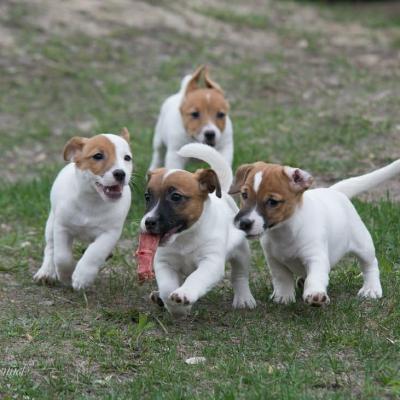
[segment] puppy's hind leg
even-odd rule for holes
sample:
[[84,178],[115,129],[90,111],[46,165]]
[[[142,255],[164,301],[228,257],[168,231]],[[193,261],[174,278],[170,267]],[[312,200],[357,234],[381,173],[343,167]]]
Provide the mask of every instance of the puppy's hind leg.
[[232,266],[231,276],[231,280],[234,292],[233,307],[236,308],[247,308],[252,309],[256,307],[256,301],[252,295],[249,285],[249,271],[251,259],[249,245],[247,241],[243,241],[235,251],[230,260],[231,268]]
[[364,284],[358,293],[358,296],[365,298],[382,298],[382,289],[380,281],[380,274],[377,260],[375,254],[375,248],[371,237],[365,225],[360,220],[360,224],[355,235],[352,252],[355,254],[359,261],[362,271]]
[[76,263],[73,257],[72,248],[73,239],[69,233],[61,226],[54,226],[54,261],[56,269],[57,276],[59,280],[63,283],[67,285],[71,285],[71,276],[75,268]]
[[57,276],[55,267],[54,262],[54,243],[53,232],[54,216],[51,210],[46,224],[45,233],[46,246],[45,246],[43,263],[40,268],[36,273],[33,278],[37,282],[52,283],[57,280]]

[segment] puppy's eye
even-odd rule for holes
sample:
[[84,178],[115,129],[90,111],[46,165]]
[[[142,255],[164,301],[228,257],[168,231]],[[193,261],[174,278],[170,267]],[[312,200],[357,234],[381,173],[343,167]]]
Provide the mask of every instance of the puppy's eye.
[[95,160],[100,160],[104,159],[104,155],[100,152],[95,154],[91,157]]
[[218,119],[221,119],[225,118],[226,114],[223,112],[218,112],[216,116],[217,116]]
[[195,111],[190,114],[193,119],[197,119],[200,118],[200,112],[196,111]]
[[242,199],[244,200],[248,199],[248,193],[246,192],[242,192],[241,195]]
[[151,196],[147,191],[144,195],[146,203],[150,201],[151,197]]
[[125,155],[124,160],[128,162],[132,160],[132,157],[129,155]]
[[174,202],[178,202],[182,200],[183,196],[180,194],[175,192],[171,194],[170,199]]
[[266,204],[267,206],[272,208],[277,206],[280,202],[279,201],[272,198],[269,198],[266,202]]

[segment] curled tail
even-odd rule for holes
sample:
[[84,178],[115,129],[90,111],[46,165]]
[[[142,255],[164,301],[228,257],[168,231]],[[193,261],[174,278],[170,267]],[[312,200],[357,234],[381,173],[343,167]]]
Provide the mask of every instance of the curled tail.
[[209,164],[211,168],[215,171],[219,179],[222,191],[228,192],[232,182],[233,178],[231,167],[229,165],[219,152],[213,148],[207,145],[198,143],[191,143],[186,145],[185,145],[178,151],[178,155],[189,158],[195,158],[205,162]]
[[399,159],[384,167],[370,173],[363,175],[343,180],[331,186],[330,188],[336,190],[345,194],[349,199],[380,184],[392,178],[400,173],[400,159]]

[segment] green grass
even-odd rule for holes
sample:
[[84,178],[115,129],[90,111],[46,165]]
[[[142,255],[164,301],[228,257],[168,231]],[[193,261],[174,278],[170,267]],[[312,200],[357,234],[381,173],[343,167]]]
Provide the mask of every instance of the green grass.
[[[110,34],[93,36],[67,28],[47,30],[36,23],[45,7],[24,1],[17,5],[6,1],[0,17],[0,25],[10,30],[16,46],[0,48],[0,148],[0,167],[4,173],[0,181],[0,399],[81,399],[85,398],[130,399],[350,399],[396,398],[400,396],[399,332],[400,252],[400,206],[384,193],[374,202],[355,201],[355,205],[372,233],[381,269],[384,299],[376,301],[361,301],[355,296],[362,283],[359,267],[351,257],[346,259],[331,273],[329,307],[318,309],[304,306],[299,292],[297,303],[289,306],[277,306],[270,301],[271,282],[259,244],[253,241],[251,285],[259,306],[253,311],[235,311],[231,309],[232,291],[228,278],[196,304],[189,319],[181,323],[150,304],[147,296],[156,284],[137,285],[133,252],[136,246],[138,226],[143,210],[144,173],[149,163],[152,132],[161,101],[177,89],[183,75],[202,63],[210,64],[212,76],[223,86],[230,101],[236,141],[234,165],[261,159],[306,168],[325,183],[384,164],[398,157],[398,91],[400,87],[396,65],[399,34],[394,16],[388,19],[342,5],[329,7],[321,2],[307,2],[323,30],[317,33],[309,23],[296,23],[306,10],[301,2],[270,2],[267,9],[259,2],[235,0],[229,6],[150,2],[154,7],[208,18],[210,25],[222,23],[245,36],[254,33],[256,38],[250,47],[244,42],[232,42],[220,32],[202,36],[161,24],[153,29],[106,22],[91,14],[88,21],[112,28]],[[119,131],[122,126],[130,128],[136,173],[132,204],[120,244],[92,287],[83,294],[57,284],[53,288],[34,284],[31,277],[42,261],[44,227],[49,208],[49,188],[62,164],[61,149],[70,136]],[[350,24],[361,24],[366,44],[340,48],[330,42],[339,32],[329,30],[333,21],[352,44]],[[378,53],[386,63],[373,67],[360,64],[359,56]],[[207,361],[200,365],[186,365],[186,358],[203,355]],[[276,45],[263,45],[270,37],[276,37]],[[75,246],[76,258],[82,253],[82,245]],[[382,32],[375,28],[376,24],[386,25]]]

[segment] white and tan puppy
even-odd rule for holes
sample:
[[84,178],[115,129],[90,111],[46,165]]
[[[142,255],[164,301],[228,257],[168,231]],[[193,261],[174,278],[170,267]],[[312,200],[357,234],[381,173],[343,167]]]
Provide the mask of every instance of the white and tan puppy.
[[173,315],[185,315],[199,298],[203,296],[223,278],[226,262],[230,261],[232,268],[231,279],[234,291],[233,308],[254,308],[256,303],[251,293],[248,280],[250,260],[250,252],[245,233],[234,226],[233,220],[238,209],[232,198],[226,193],[232,181],[231,168],[216,150],[203,144],[188,144],[179,151],[180,157],[194,157],[208,163],[213,169],[203,169],[192,173],[182,170],[162,168],[149,172],[149,179],[145,195],[147,208],[140,225],[142,232],[158,236],[160,243],[155,255],[154,268],[161,300]]
[[[45,233],[46,241],[43,264],[33,278],[37,281],[50,281],[59,280],[77,290],[86,288],[93,283],[99,270],[115,246],[120,236],[131,202],[131,194],[129,186],[132,169],[132,157],[129,145],[129,133],[125,127],[121,136],[110,134],[102,134],[90,138],[74,137],[64,147],[64,159],[71,162],[60,171],[51,189],[51,210],[47,221]],[[72,245],[75,238],[91,243],[78,262],[73,259]]]
[[307,190],[313,182],[311,175],[299,169],[260,162],[241,166],[237,171],[235,181],[229,193],[241,193],[241,209],[235,218],[235,225],[245,232],[248,238],[259,238],[272,275],[273,291],[272,297],[275,302],[286,304],[295,301],[295,275],[305,278],[303,296],[305,302],[312,305],[322,305],[330,302],[327,292],[330,269],[348,253],[352,253],[358,258],[362,270],[364,283],[358,294],[360,297],[380,298],[382,294],[378,265],[373,242],[369,233],[349,198],[371,188],[400,173],[400,159],[381,169],[366,175],[342,181],[329,188]]
[[[207,67],[201,66],[191,75],[186,76],[182,81],[180,91],[166,99],[162,106],[155,130],[153,141],[153,154],[149,171],[161,167],[183,169],[187,160],[178,154],[178,150],[184,145],[193,142],[203,143],[215,148],[231,167],[233,155],[233,133],[231,120],[228,115],[229,105],[220,86],[209,78]],[[199,86],[203,75],[205,87]]]

